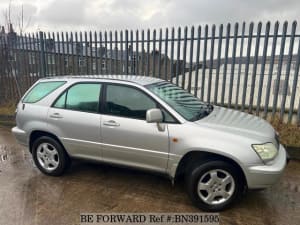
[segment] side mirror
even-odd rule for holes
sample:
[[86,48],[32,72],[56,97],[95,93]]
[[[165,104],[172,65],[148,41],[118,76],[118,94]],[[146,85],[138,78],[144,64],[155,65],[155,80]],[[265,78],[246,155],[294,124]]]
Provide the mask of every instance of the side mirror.
[[146,121],[149,123],[159,123],[163,121],[163,115],[161,110],[156,108],[151,109],[147,110],[146,115]]

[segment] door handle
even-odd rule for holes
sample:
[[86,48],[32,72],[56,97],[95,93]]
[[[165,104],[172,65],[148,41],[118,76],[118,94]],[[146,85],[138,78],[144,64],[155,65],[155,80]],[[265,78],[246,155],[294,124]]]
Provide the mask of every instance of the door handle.
[[63,116],[62,116],[58,113],[54,113],[50,115],[51,118],[58,119],[63,118]]
[[120,124],[112,120],[108,120],[110,121],[105,121],[104,120],[103,125],[108,126],[112,126],[116,127],[120,126]]

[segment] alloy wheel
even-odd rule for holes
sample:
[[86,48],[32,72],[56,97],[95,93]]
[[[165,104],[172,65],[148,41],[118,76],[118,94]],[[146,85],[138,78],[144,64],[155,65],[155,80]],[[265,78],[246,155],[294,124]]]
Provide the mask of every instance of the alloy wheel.
[[231,174],[224,170],[218,169],[212,169],[214,170],[210,170],[201,176],[198,183],[197,189],[199,197],[203,200],[206,204],[213,205],[221,204],[227,201],[233,194],[235,190],[235,183],[234,179]]
[[57,149],[51,144],[49,143],[42,143],[38,146],[37,151],[37,159],[39,163],[45,170],[49,171],[49,172],[54,170],[58,167],[59,163],[59,157]]

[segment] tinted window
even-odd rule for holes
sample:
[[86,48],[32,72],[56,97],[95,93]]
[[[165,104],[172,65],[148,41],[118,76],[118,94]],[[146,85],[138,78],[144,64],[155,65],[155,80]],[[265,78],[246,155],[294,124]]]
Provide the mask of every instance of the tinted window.
[[164,122],[169,123],[175,123],[176,121],[167,111],[161,108],[163,114],[164,120]]
[[127,117],[129,118],[146,119],[146,111],[152,108],[156,108],[156,103],[149,97],[141,91],[134,88],[124,86],[114,85],[108,85],[107,88],[105,113],[112,115]]
[[66,98],[66,96],[67,92],[66,92],[62,95],[61,96],[56,102],[54,106],[56,108],[65,108]]
[[98,105],[101,87],[101,84],[95,84],[97,83],[93,84],[78,84],[73,86],[65,93],[55,102],[54,107],[59,108],[63,108],[73,110],[88,112],[98,112],[99,104]]
[[212,105],[204,103],[197,98],[193,96],[193,95],[171,83],[163,81],[163,82],[156,83],[148,85],[147,88],[156,95],[164,101],[180,114],[186,119],[192,121],[198,120],[210,114],[213,109]]
[[23,102],[26,103],[34,103],[42,99],[55,90],[61,86],[66,82],[62,81],[52,81],[50,82],[41,82],[35,85],[28,94],[24,97]]

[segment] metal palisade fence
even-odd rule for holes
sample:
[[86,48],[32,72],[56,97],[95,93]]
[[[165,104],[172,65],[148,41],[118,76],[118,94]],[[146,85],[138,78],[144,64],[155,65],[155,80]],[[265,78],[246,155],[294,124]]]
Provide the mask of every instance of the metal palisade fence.
[[237,109],[265,117],[279,115],[281,119],[290,122],[300,121],[300,85],[298,80],[299,76],[300,50],[300,35],[296,32],[297,22],[280,24],[267,22],[266,24],[258,23],[250,23],[202,26],[153,30],[94,32],[78,32],[44,33],[18,35],[11,29],[8,33],[3,30],[0,34],[0,87],[1,101],[15,101],[37,80],[42,77],[64,75],[124,74],[158,77],[172,82],[184,88],[202,100],[223,106]]

